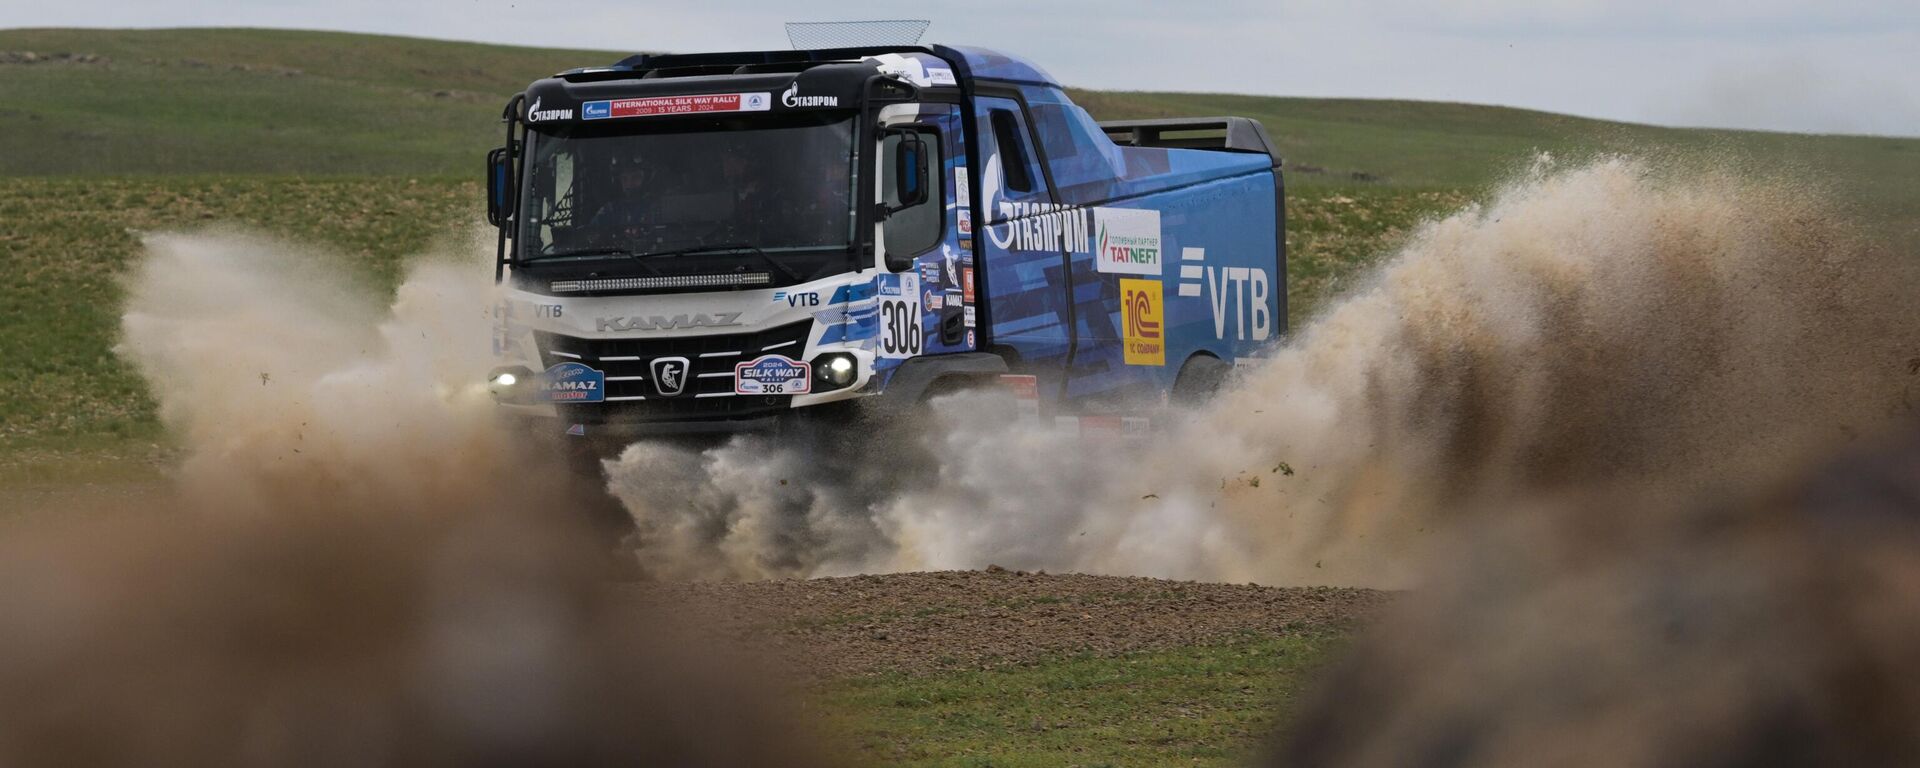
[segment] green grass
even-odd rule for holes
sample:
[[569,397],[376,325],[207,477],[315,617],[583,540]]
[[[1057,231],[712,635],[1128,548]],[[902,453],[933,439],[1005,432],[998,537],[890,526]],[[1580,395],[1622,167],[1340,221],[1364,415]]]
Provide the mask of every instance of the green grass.
[[[538,49],[341,33],[246,29],[100,30],[0,30],[0,51],[92,54],[104,61],[0,65],[0,128],[21,151],[0,153],[0,175],[171,173],[240,173],[477,175],[483,153],[500,141],[499,113],[507,98],[531,81],[565,68],[612,63],[622,52]],[[1601,152],[1710,152],[1758,170],[1785,170],[1818,182],[1835,181],[1882,213],[1912,209],[1915,176],[1920,173],[1920,140],[1661,128],[1524,110],[1448,103],[1075,90],[1075,99],[1101,118],[1238,114],[1263,120],[1287,160],[1295,185],[1354,184],[1358,173],[1374,184],[1475,189],[1512,173],[1543,151],[1575,157]],[[1019,51],[1045,64],[1048,51]]]
[[1074,657],[988,670],[919,675],[898,674],[829,683],[816,695],[842,743],[854,745],[866,764],[896,766],[1000,766],[1243,765],[1288,710],[1309,674],[1324,665],[1346,642],[1347,633],[1325,630],[1108,658]]
[[[88,55],[90,59],[0,65],[0,127],[15,150],[1,154],[0,191],[0,317],[0,449],[100,438],[152,442],[159,437],[151,402],[136,376],[112,356],[121,275],[137,254],[138,232],[237,223],[339,252],[343,268],[391,286],[402,257],[478,217],[477,160],[499,140],[498,112],[505,99],[532,79],[566,67],[612,61],[618,53],[537,49],[339,33],[241,29],[129,30],[0,30],[0,51]],[[1075,97],[1102,118],[1237,113],[1264,119],[1289,161],[1289,316],[1295,327],[1423,218],[1455,208],[1546,150],[1573,156],[1608,151],[1682,151],[1803,179],[1811,191],[1835,192],[1904,237],[1920,237],[1920,140],[1680,130],[1597,121],[1522,110],[1417,102],[1079,91]]]
[[[104,61],[0,65],[0,126],[11,150],[0,155],[0,372],[0,509],[41,507],[84,485],[157,483],[168,451],[151,398],[136,373],[114,356],[122,278],[139,254],[139,232],[236,225],[322,246],[343,270],[391,288],[405,259],[479,218],[478,159],[499,140],[498,112],[507,97],[535,78],[571,66],[610,62],[618,53],[544,50],[335,33],[247,30],[0,30],[0,51],[91,53]],[[1545,150],[1573,158],[1599,152],[1704,154],[1754,170],[1792,175],[1858,204],[1866,217],[1920,237],[1920,140],[1665,129],[1459,104],[1181,94],[1075,92],[1101,118],[1241,113],[1264,120],[1289,162],[1289,316],[1295,328],[1424,218],[1459,207]],[[985,670],[830,681],[814,694],[862,760],[875,765],[1098,765],[1233,764],[1254,751],[1309,673],[1342,647],[1345,632],[1321,631],[1109,658],[1071,657]]]
[[392,286],[403,255],[418,252],[476,216],[477,183],[396,178],[301,180],[261,178],[176,178],[172,179],[17,179],[0,181],[0,286],[0,315],[10,319],[0,327],[0,447],[56,452],[61,441],[106,438],[151,442],[159,436],[152,401],[138,375],[115,356],[122,276],[139,252],[139,232],[237,225],[327,247],[342,268],[380,285]]
[[[29,178],[0,180],[0,286],[0,315],[11,319],[0,328],[0,453],[56,457],[66,442],[108,439],[153,444],[161,438],[153,403],[137,373],[112,354],[118,331],[122,276],[139,255],[140,233],[233,225],[320,246],[345,270],[387,290],[397,283],[405,256],[422,252],[481,217],[479,184],[445,179],[385,177],[305,179],[262,177],[165,177],[159,178]],[[1290,316],[1296,326],[1351,275],[1398,240],[1423,217],[1451,208],[1467,198],[1451,191],[1371,189],[1309,189],[1290,200]]]
[[533,49],[327,32],[244,30],[0,30],[0,51],[88,54],[105,58],[101,63],[0,64],[0,127],[13,147],[34,150],[0,153],[0,175],[200,173],[355,174],[419,174],[478,177],[484,152],[503,139],[498,115],[507,99],[534,79],[568,67],[611,62],[608,53]]

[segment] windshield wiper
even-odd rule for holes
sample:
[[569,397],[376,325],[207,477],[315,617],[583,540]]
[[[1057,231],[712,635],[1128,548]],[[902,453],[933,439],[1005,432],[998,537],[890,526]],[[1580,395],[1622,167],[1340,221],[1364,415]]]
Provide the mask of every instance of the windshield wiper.
[[779,271],[795,282],[803,280],[801,275],[768,254],[760,248],[747,243],[725,243],[690,247],[645,254],[644,257],[666,257],[732,251],[744,251],[753,253],[771,267]]
[[539,254],[519,259],[516,263],[526,263],[558,258],[606,256],[630,258],[642,255],[629,249],[613,247],[601,247],[556,251],[551,253]]

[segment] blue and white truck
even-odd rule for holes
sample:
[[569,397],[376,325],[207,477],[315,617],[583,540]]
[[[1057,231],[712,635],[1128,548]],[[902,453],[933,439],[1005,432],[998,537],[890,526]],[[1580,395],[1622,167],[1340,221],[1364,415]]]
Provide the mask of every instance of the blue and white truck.
[[1238,361],[1254,356],[1286,330],[1281,162],[1258,122],[1238,117],[1096,122],[1046,72],[1018,58],[978,48],[934,45],[629,57],[612,66],[571,70],[533,83],[506,106],[507,142],[488,157],[488,213],[498,231],[498,277],[507,296],[496,310],[495,348],[502,361],[487,383],[504,410],[543,431],[615,446],[654,436],[738,432],[871,405],[918,403],[933,392],[1020,376],[1048,417],[1113,416],[1173,400],[1203,399]]

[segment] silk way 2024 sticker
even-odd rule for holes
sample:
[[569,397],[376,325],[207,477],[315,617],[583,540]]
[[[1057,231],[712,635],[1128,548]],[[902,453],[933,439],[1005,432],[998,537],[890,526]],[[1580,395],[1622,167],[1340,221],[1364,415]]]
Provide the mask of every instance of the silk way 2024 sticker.
[[736,365],[735,393],[741,395],[796,395],[810,393],[811,367],[809,363],[795,360],[779,355],[765,355],[749,362],[743,362]]

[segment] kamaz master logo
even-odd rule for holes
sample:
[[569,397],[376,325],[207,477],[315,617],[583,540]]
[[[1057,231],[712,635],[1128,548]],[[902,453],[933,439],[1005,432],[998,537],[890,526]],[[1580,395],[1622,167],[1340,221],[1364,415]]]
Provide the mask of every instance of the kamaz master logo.
[[722,312],[711,314],[683,314],[674,316],[618,317],[597,318],[596,331],[603,332],[648,331],[736,326],[740,312]]

